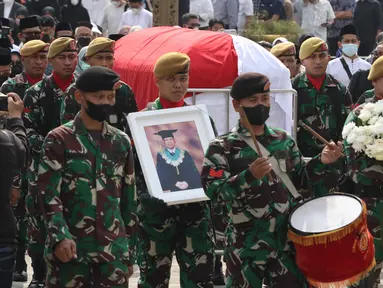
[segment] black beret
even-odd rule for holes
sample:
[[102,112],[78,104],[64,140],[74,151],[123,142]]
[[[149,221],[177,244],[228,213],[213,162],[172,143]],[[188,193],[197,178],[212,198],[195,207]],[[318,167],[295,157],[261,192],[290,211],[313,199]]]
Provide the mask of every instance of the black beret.
[[126,35],[120,34],[110,34],[108,38],[112,40],[117,41]]
[[0,65],[3,66],[11,64],[11,50],[8,48],[2,48],[1,46],[0,51]]
[[84,21],[80,21],[79,23],[78,21],[77,27],[86,27],[92,30],[93,26],[90,22]]
[[10,20],[6,18],[2,17],[0,17],[0,19],[2,26],[10,27]]
[[42,16],[41,19],[41,26],[44,27],[53,27],[55,26],[55,22],[53,18],[49,16]]
[[234,82],[232,86],[230,94],[233,99],[238,100],[242,99],[247,98],[257,93],[266,93],[270,91],[270,83],[268,77],[264,75],[256,73],[248,72],[250,73],[245,73],[237,77]]
[[340,37],[344,36],[345,35],[357,35],[357,31],[355,26],[352,24],[350,24],[345,26],[341,29],[340,33]]
[[27,28],[40,27],[40,22],[38,17],[36,16],[32,16],[28,17],[20,19],[20,23],[19,26],[20,30],[27,29]]
[[68,31],[68,30],[73,32],[71,25],[69,22],[60,22],[56,24],[55,32],[62,31]]
[[5,48],[7,48],[12,49],[13,47],[13,46],[9,39],[7,38],[1,38],[0,41],[0,47]]
[[113,90],[114,86],[120,79],[119,75],[112,70],[104,67],[99,66],[95,66],[89,68],[82,73],[76,81],[76,89],[85,92],[94,92],[106,90]]

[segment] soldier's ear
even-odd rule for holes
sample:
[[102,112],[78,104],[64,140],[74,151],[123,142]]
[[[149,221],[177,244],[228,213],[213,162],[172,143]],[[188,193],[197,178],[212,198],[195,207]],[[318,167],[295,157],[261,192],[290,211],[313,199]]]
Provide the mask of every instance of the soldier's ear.
[[83,105],[83,101],[82,92],[80,90],[76,90],[74,94],[76,101],[81,105]]
[[239,108],[240,104],[238,100],[233,99],[232,102],[233,107],[236,112],[239,112]]

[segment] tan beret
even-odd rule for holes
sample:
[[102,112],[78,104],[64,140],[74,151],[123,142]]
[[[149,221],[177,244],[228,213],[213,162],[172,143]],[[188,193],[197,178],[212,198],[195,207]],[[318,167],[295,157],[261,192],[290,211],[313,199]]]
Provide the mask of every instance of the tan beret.
[[103,37],[99,37],[90,42],[90,43],[88,46],[87,51],[85,56],[88,57],[90,57],[98,53],[103,52],[112,52],[114,51],[114,47],[115,41],[112,40],[108,38]]
[[377,79],[381,77],[383,77],[383,57],[379,57],[372,65],[370,69],[370,71],[368,76],[368,80],[372,81]]
[[38,52],[48,52],[48,50],[49,44],[46,43],[40,40],[31,40],[23,45],[23,46],[20,50],[20,55],[25,57],[30,56]]
[[277,57],[284,56],[295,56],[296,52],[295,46],[294,43],[290,42],[286,42],[284,43],[280,43],[276,45],[271,49],[270,53]]
[[157,61],[154,68],[154,75],[159,78],[176,75],[177,74],[185,74],[189,72],[190,60],[189,56],[183,53],[175,52],[171,52],[161,56]]
[[48,55],[48,59],[53,58],[64,52],[77,52],[76,48],[76,44],[74,39],[67,37],[60,37],[52,42],[49,48]]
[[325,41],[317,37],[312,37],[303,42],[300,48],[299,59],[303,60],[307,58],[313,54],[315,52],[328,51],[328,47]]

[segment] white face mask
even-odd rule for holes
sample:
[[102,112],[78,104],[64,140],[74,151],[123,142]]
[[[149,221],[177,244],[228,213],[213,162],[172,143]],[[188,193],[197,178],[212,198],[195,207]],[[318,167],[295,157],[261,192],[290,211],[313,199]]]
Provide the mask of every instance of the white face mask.
[[71,0],[71,3],[73,6],[77,6],[79,4],[79,0]]
[[111,1],[111,2],[115,7],[119,7],[121,4],[121,2],[119,1]]
[[142,7],[140,8],[131,8],[131,9],[134,14],[138,14],[142,9]]

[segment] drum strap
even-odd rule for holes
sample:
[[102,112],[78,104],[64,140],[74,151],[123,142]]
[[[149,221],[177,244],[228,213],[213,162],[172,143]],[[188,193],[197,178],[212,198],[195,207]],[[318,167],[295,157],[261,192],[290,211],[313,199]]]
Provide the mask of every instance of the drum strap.
[[[273,156],[268,159],[270,164],[272,165],[272,168],[275,174],[277,175],[287,188],[294,199],[299,199],[303,198],[301,196],[290,179],[287,173],[283,172],[280,168],[278,164],[278,162],[274,156]],[[257,151],[254,143],[251,137],[246,137],[242,135],[240,135],[237,131],[235,127],[232,131],[232,132],[236,133],[240,138],[242,140],[248,144],[255,152]],[[270,153],[262,144],[257,141],[263,157],[269,157]]]

